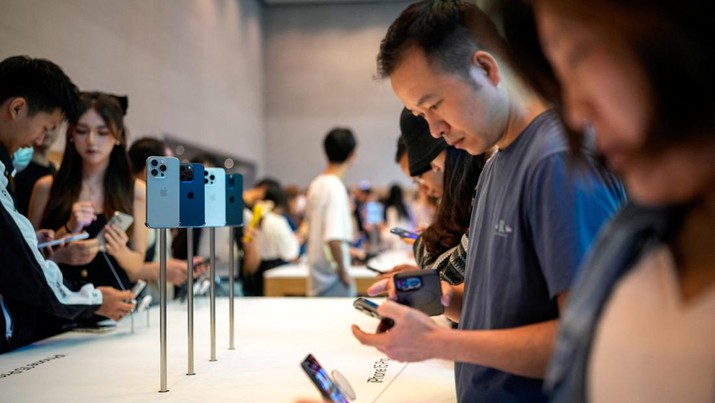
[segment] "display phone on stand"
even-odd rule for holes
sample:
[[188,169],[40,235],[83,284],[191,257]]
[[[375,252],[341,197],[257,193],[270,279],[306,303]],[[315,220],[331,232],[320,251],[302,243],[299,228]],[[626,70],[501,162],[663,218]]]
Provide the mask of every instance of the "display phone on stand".
[[441,302],[441,284],[439,274],[433,270],[417,270],[400,272],[393,276],[393,280],[396,297],[397,302],[419,310],[430,316],[441,315],[444,311],[444,307]]
[[179,160],[174,157],[166,157],[152,156],[147,159],[147,179],[146,186],[147,190],[146,211],[146,225],[151,228],[177,228],[180,224],[179,191]]
[[243,216],[244,218],[243,193],[243,178],[241,174],[226,174],[226,226],[242,226],[244,223]]
[[311,353],[302,361],[301,366],[305,372],[321,393],[325,401],[337,403],[349,403],[348,399],[338,386],[334,382],[324,369]]
[[402,238],[415,239],[419,238],[419,234],[415,232],[410,231],[403,228],[398,227],[394,227],[390,229],[390,232]]
[[222,227],[226,225],[226,195],[225,172],[223,168],[205,168],[204,175],[205,201],[205,227]]
[[[117,211],[115,211],[113,215],[109,220],[106,225],[109,226],[113,226],[120,229],[122,231],[126,232],[132,224],[134,219],[133,216],[128,214]],[[100,251],[105,252],[106,250],[105,228],[102,228],[98,233],[96,237],[98,245]]]
[[393,319],[381,317],[377,311],[378,305],[375,303],[367,299],[362,297],[358,297],[353,303],[354,308],[363,313],[367,315],[380,320],[380,324],[378,327],[378,333],[384,332],[388,330],[395,325]]
[[184,228],[195,227],[203,227],[205,224],[205,210],[204,165],[197,163],[181,163],[179,167],[180,191],[179,203],[180,205],[180,226]]

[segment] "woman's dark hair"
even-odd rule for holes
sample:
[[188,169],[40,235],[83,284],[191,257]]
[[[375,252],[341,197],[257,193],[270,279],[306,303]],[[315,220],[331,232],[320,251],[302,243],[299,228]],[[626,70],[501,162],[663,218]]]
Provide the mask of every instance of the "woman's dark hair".
[[75,121],[70,122],[66,135],[66,145],[61,165],[53,181],[49,198],[52,202],[47,205],[42,220],[42,227],[56,229],[66,222],[71,212],[72,204],[78,200],[81,191],[82,181],[82,159],[70,140],[80,117],[90,109],[94,109],[104,121],[113,136],[119,144],[114,146],[109,157],[109,162],[104,179],[104,204],[101,209],[107,220],[116,211],[133,214],[134,186],[134,179],[131,172],[126,150],[127,139],[123,119],[124,113],[116,97],[111,95],[99,92],[82,92],[80,96],[80,109],[78,117]]
[[389,193],[387,197],[383,202],[384,206],[383,215],[385,222],[387,221],[387,211],[389,207],[393,207],[397,210],[399,217],[401,217],[409,220],[410,216],[406,206],[404,202],[404,198],[402,189],[398,184],[393,184],[390,188]]
[[434,256],[438,256],[459,243],[461,238],[468,230],[471,216],[472,202],[475,188],[484,165],[485,159],[484,155],[473,156],[465,151],[450,146],[446,149],[447,153],[445,162],[444,183],[443,195],[433,222],[422,234],[423,241],[428,252]]
[[[715,81],[712,76],[715,69],[715,54],[712,50],[712,41],[715,36],[715,22],[711,13],[705,11],[707,2],[696,0],[672,2],[601,0],[585,0],[576,2],[569,0],[503,0],[498,2],[498,13],[502,15],[504,31],[512,49],[516,68],[532,87],[557,105],[561,104],[557,82],[539,46],[534,15],[534,4],[545,4],[560,15],[579,21],[593,29],[605,43],[633,54],[647,81],[652,95],[651,116],[648,128],[648,147],[666,147],[676,139],[697,136],[713,136],[715,124]],[[581,135],[575,138],[581,142]]]

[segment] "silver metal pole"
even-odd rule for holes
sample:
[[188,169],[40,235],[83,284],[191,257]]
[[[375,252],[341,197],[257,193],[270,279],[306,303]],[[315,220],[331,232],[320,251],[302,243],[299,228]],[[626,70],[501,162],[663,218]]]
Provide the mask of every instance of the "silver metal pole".
[[194,280],[193,276],[194,270],[194,265],[193,261],[194,257],[193,232],[193,228],[187,228],[187,252],[188,266],[187,291],[188,328],[188,364],[187,375],[195,375],[194,368],[194,305],[193,294]]
[[234,248],[234,240],[235,236],[233,227],[228,227],[229,231],[229,324],[230,328],[229,333],[229,350],[235,350],[234,341],[234,283],[235,271]]
[[160,388],[159,392],[168,392],[167,383],[167,296],[167,291],[166,287],[167,271],[166,251],[167,247],[166,240],[166,228],[159,229],[160,253],[160,279],[159,283],[160,295],[160,366],[161,370],[160,381]]
[[211,356],[210,361],[217,361],[216,356],[216,328],[215,330],[216,321],[215,298],[216,300],[215,289],[216,284],[215,277],[216,279],[215,260],[215,228],[211,227],[210,230],[210,280],[211,278],[210,287],[210,316],[211,350]]

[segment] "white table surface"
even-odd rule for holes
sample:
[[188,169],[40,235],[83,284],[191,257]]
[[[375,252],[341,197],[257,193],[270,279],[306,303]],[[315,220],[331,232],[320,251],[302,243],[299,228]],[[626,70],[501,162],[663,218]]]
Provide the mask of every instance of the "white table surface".
[[[379,270],[383,271],[392,269],[395,265],[402,264],[415,264],[414,258],[409,254],[402,251],[385,252],[367,262],[369,265]],[[307,262],[299,262],[301,263],[290,264],[277,267],[269,270],[264,273],[264,278],[306,278],[308,275],[308,267]],[[365,266],[350,266],[349,271],[350,275],[355,278],[368,279],[374,279],[378,274],[365,268]]]
[[149,313],[152,324],[147,328],[146,312],[135,316],[135,332],[131,334],[129,318],[122,321],[115,331],[106,334],[66,333],[0,356],[0,402],[149,402],[153,401],[192,402],[234,401],[239,402],[291,402],[303,399],[320,401],[320,394],[300,367],[300,361],[311,352],[328,372],[337,368],[350,381],[357,395],[357,402],[387,402],[455,402],[453,364],[440,360],[411,363],[396,377],[405,364],[390,360],[383,384],[366,382],[374,373],[373,364],[387,357],[375,349],[363,346],[352,336],[350,325],[354,323],[366,330],[374,330],[376,320],[356,311],[352,306],[352,299],[278,298],[236,298],[236,350],[228,350],[228,299],[217,299],[217,362],[210,362],[209,303],[208,298],[199,298],[195,306],[195,376],[187,376],[187,323],[186,306],[177,302],[168,305],[168,393],[159,393],[159,310],[155,307]]

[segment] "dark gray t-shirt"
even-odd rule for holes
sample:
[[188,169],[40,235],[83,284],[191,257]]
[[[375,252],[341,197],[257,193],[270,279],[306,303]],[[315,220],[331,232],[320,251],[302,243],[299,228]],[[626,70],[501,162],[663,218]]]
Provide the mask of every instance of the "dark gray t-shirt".
[[[486,164],[477,186],[475,206],[471,218],[463,306],[459,329],[471,330],[511,328],[556,319],[559,313],[555,297],[568,289],[582,260],[601,227],[619,208],[625,200],[625,192],[618,178],[598,167],[593,158],[588,157],[582,165],[568,166],[568,150],[562,126],[555,111],[551,110],[539,115],[508,148],[498,151]],[[541,380],[526,378],[478,365],[457,363],[455,368],[458,397],[461,402],[488,401],[544,401]]]

